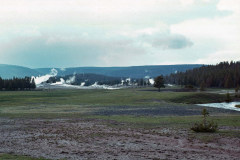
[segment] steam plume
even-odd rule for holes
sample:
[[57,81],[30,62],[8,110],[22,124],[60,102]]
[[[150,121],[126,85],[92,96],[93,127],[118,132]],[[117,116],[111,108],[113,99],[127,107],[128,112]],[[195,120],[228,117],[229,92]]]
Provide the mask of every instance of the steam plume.
[[52,68],[50,73],[43,76],[39,76],[35,77],[33,75],[32,79],[34,79],[35,83],[37,86],[44,82],[47,82],[45,81],[49,80],[50,77],[54,77],[57,76],[58,72],[57,70],[53,68],[53,70]]

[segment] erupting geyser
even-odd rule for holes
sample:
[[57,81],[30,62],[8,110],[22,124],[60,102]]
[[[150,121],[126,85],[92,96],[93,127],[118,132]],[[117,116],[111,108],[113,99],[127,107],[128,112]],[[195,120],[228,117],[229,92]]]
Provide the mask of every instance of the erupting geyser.
[[48,81],[50,77],[54,77],[57,76],[58,72],[57,70],[53,68],[53,70],[52,68],[50,74],[47,74],[43,76],[38,76],[36,77],[32,76],[32,80],[33,78],[37,87],[41,84],[47,81],[47,79]]

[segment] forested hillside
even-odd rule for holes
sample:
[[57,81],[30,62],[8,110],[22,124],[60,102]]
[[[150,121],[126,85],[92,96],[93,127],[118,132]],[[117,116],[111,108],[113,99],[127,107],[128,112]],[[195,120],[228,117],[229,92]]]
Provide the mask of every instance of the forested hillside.
[[191,85],[198,86],[213,87],[230,88],[234,88],[240,85],[240,62],[222,62],[216,65],[208,65],[197,68],[192,69],[185,72],[179,72],[175,74],[170,74],[169,76],[165,76],[165,82],[168,83],[176,84],[181,85]]

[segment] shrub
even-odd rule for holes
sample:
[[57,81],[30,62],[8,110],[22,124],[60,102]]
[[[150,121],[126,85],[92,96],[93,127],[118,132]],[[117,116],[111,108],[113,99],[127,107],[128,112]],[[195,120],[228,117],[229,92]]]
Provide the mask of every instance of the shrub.
[[240,98],[240,94],[238,93],[239,91],[239,85],[237,85],[237,87],[235,89],[235,96],[236,98]]
[[239,89],[239,85],[237,85],[237,87],[235,89],[235,93],[238,93]]
[[203,81],[200,86],[200,91],[205,91],[205,83]]
[[192,130],[196,132],[216,132],[218,129],[218,125],[212,121],[210,122],[206,122],[206,124],[202,123],[195,123],[191,129]]
[[231,98],[229,93],[227,93],[226,96],[226,100],[224,100],[228,103],[231,102]]
[[207,116],[209,116],[209,114],[205,108],[204,108],[202,112],[203,117],[203,121],[200,123],[196,123],[191,127],[191,131],[192,130],[196,132],[216,132],[218,130],[218,126],[217,123],[212,122],[214,121],[207,121]]
[[183,88],[190,89],[194,89],[194,86],[192,85],[185,85],[185,87]]
[[235,105],[235,107],[240,108],[240,105]]

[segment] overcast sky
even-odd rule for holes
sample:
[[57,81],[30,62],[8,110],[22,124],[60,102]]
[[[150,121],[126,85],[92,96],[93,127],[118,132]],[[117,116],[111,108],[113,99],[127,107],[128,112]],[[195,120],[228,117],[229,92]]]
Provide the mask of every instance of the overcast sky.
[[214,64],[221,61],[240,60],[240,0],[0,0],[0,63],[5,64],[10,64],[21,65],[33,68],[38,67],[64,67],[87,66],[122,66],[145,65],[178,64],[191,64],[195,63],[208,64]]

